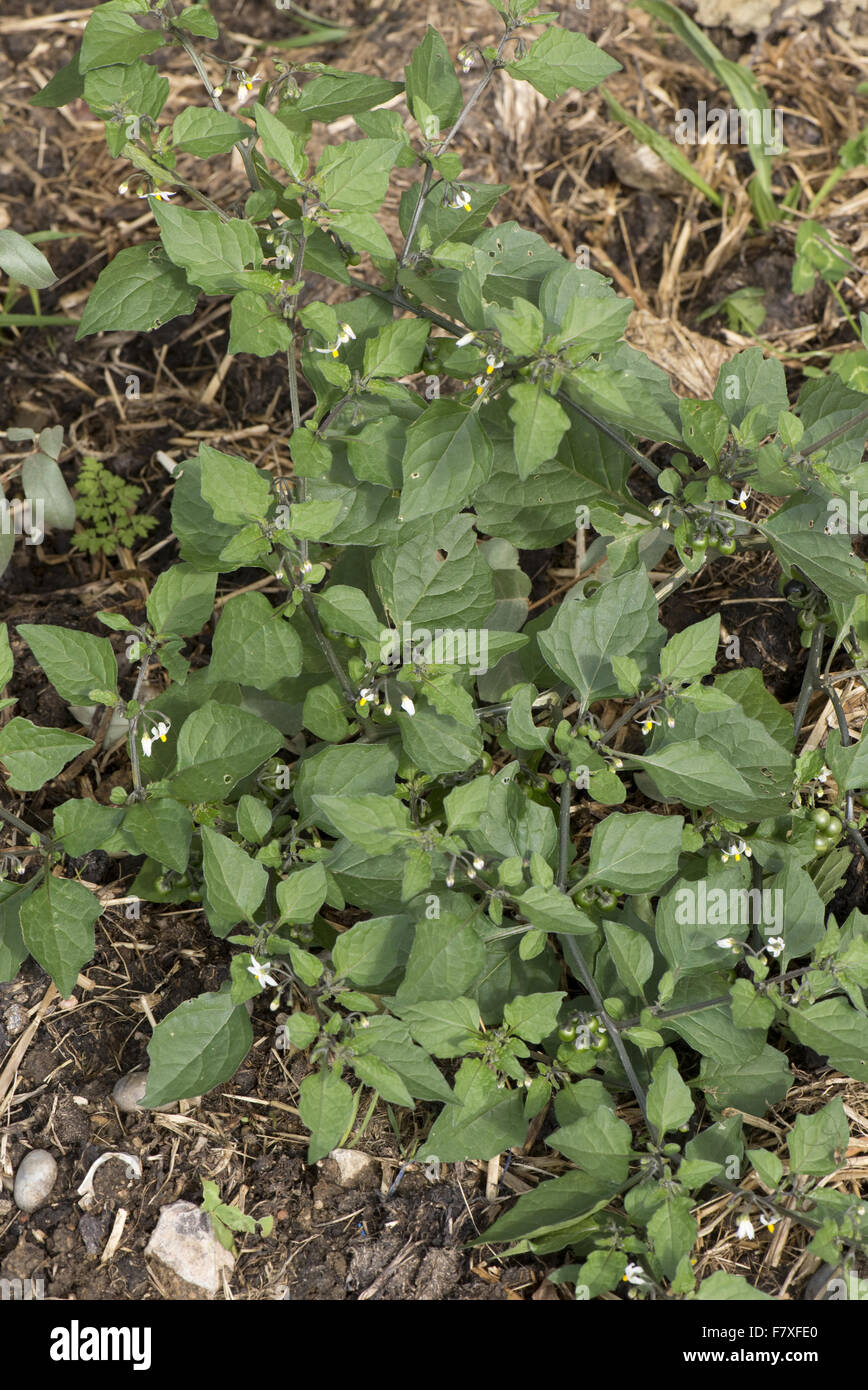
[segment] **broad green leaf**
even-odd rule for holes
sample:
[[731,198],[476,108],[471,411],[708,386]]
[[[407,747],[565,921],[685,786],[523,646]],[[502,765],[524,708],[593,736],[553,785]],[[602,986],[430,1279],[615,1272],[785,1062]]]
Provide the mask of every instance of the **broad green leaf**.
[[20,925],[20,909],[27,896],[35,890],[30,884],[16,884],[7,880],[0,880],[0,984],[14,980],[28,954],[28,950],[24,942]]
[[302,761],[294,786],[295,801],[301,816],[337,837],[341,833],[318,803],[321,797],[336,794],[350,797],[368,793],[385,799],[394,792],[398,758],[397,750],[385,741],[377,744],[353,744],[343,747],[325,748]]
[[170,798],[152,798],[129,807],[124,820],[124,831],[139,852],[147,855],[166,867],[181,873],[187,868],[193,829],[192,815],[186,807]]
[[408,1088],[413,1097],[423,1100],[452,1102],[453,1096],[447,1083],[429,1056],[413,1042],[407,1026],[398,1020],[379,1015],[370,1018],[364,1031],[358,1030],[354,1037],[354,1051],[359,1056],[373,1056],[390,1067]]
[[682,816],[659,816],[644,811],[630,814],[612,813],[595,827],[591,841],[588,880],[603,883],[619,892],[635,893],[654,892],[663,886],[677,871],[684,820]]
[[703,1281],[694,1296],[695,1301],[725,1302],[732,1301],[774,1301],[772,1297],[749,1284],[743,1276],[731,1274],[723,1271],[718,1271]]
[[197,571],[191,566],[183,563],[172,566],[160,574],[150,594],[147,605],[147,617],[156,632],[190,636],[197,634],[211,617],[216,589],[216,574]]
[[665,681],[689,682],[709,673],[715,664],[720,636],[720,614],[714,614],[705,620],[691,625],[674,635],[666,644],[661,653],[660,673]]
[[430,330],[430,324],[424,319],[407,318],[397,320],[381,329],[376,336],[366,340],[364,354],[364,373],[366,377],[401,377],[417,371]]
[[407,807],[393,796],[364,794],[357,796],[316,795],[314,799],[317,807],[326,815],[330,824],[336,827],[338,833],[371,854],[380,854],[392,849],[412,837],[414,833]]
[[81,73],[113,63],[130,63],[137,57],[153,52],[165,42],[161,29],[145,29],[136,23],[135,15],[146,15],[149,11],[147,0],[109,0],[94,9],[87,23],[82,41],[79,64]]
[[652,948],[641,933],[627,926],[614,922],[605,922],[604,927],[605,937],[619,978],[633,996],[642,998],[644,985],[653,972],[654,960]]
[[694,1106],[689,1087],[682,1080],[671,1053],[667,1052],[661,1056],[653,1068],[652,1081],[647,1094],[647,1110],[649,1122],[653,1125],[661,1136],[686,1124],[694,1112]]
[[621,693],[609,659],[613,656],[628,655],[646,666],[662,645],[665,634],[658,621],[658,606],[644,566],[607,581],[592,598],[585,600],[566,600],[559,607],[554,621],[538,638],[540,650],[551,668],[574,688],[585,703]]
[[781,1160],[773,1150],[767,1149],[747,1149],[746,1155],[753,1165],[760,1179],[765,1186],[773,1191],[777,1189],[783,1176],[783,1165]]
[[243,291],[233,296],[228,351],[233,354],[247,352],[262,357],[270,357],[279,352],[286,352],[291,345],[292,334],[290,324],[270,306],[263,295],[250,291]]
[[447,508],[458,512],[488,477],[491,466],[491,446],[475,412],[468,407],[451,400],[435,400],[407,432],[403,468],[404,479],[401,497],[401,520],[407,522],[438,513]]
[[334,70],[315,77],[304,85],[299,99],[281,104],[279,117],[294,129],[305,127],[313,120],[329,123],[341,116],[358,112],[366,112],[400,93],[404,84],[370,74]]
[[62,997],[72,995],[80,970],[92,959],[95,948],[94,925],[102,910],[99,901],[94,894],[81,883],[52,876],[23,901],[20,911],[21,932],[28,951],[51,977]]
[[222,561],[220,557],[225,547],[237,534],[237,525],[217,522],[210,507],[201,494],[201,463],[197,457],[185,461],[176,476],[172,500],[172,529],[179,542],[181,558],[196,569],[218,572],[239,567],[231,561]]
[[789,403],[783,366],[776,358],[764,358],[762,347],[752,347],[737,355],[721,367],[714,393],[714,400],[722,409],[731,425],[739,426],[754,409],[761,406],[762,416],[755,419],[754,428],[761,436],[775,432],[780,412],[789,410]]
[[70,761],[85,750],[95,746],[91,740],[59,730],[37,726],[27,719],[16,716],[0,730],[0,761],[7,770],[9,785],[18,791],[34,791],[40,789],[46,782],[57,776]]
[[77,50],[70,61],[56,71],[47,84],[31,97],[28,104],[35,107],[45,107],[52,108],[64,106],[81,97],[84,90],[84,80],[80,68],[80,50]]
[[563,991],[518,996],[505,1006],[504,1013],[504,1022],[512,1032],[529,1042],[538,1043],[555,1030],[560,1005],[565,996]]
[[688,1196],[674,1196],[667,1192],[665,1201],[658,1207],[649,1220],[647,1230],[655,1255],[661,1266],[664,1274],[670,1280],[674,1279],[679,1263],[692,1249],[697,1235],[698,1223],[691,1213],[693,1199]]
[[514,445],[519,477],[524,480],[530,477],[540,465],[555,457],[562,439],[570,424],[570,418],[562,407],[541,383],[519,382],[509,388],[508,394],[512,401],[509,414],[515,428]]
[[358,923],[339,936],[332,949],[334,967],[338,976],[344,975],[351,981],[362,988],[371,988],[381,985],[408,956],[414,930],[412,919],[404,914],[373,919]]
[[243,271],[248,264],[257,270],[263,260],[260,244],[252,224],[242,219],[223,220],[213,211],[196,211],[162,202],[154,202],[153,211],[161,230],[163,246],[170,260],[185,271],[189,282],[210,294],[230,293],[244,287]]
[[432,1056],[442,1058],[464,1055],[470,1048],[472,1038],[479,1030],[479,1008],[471,998],[459,997],[455,999],[426,1000],[415,1004],[402,1004],[396,1007],[416,1043]]
[[269,507],[271,498],[271,485],[269,477],[246,460],[225,454],[208,446],[202,445],[199,452],[201,463],[201,496],[208,503],[217,522],[239,525],[250,519],[264,519]]
[[340,743],[345,737],[349,728],[346,699],[334,680],[309,688],[304,697],[302,713],[302,722],[305,728],[309,730],[318,738],[328,742]]
[[[405,71],[407,104],[428,140],[437,141],[445,137],[457,117],[462,105],[462,90],[443,37],[429,24],[424,39],[415,49]],[[434,117],[433,125],[428,126],[430,116]]]
[[578,909],[570,898],[553,887],[533,886],[517,899],[517,904],[523,916],[539,930],[545,932],[562,932],[572,935],[590,935],[596,933],[598,929],[592,919]]
[[483,621],[495,600],[491,570],[478,546],[471,516],[463,512],[445,526],[431,522],[413,539],[404,544],[381,546],[375,554],[372,567],[374,580],[382,602],[396,625],[412,622],[414,631],[441,623],[449,632],[456,613],[460,612],[464,629]]
[[366,594],[360,589],[332,582],[324,593],[316,595],[314,600],[320,620],[327,626],[338,632],[377,641],[382,631],[382,623],[377,617]]
[[762,528],[768,537],[785,573],[791,574],[798,568],[831,599],[850,605],[857,596],[868,594],[868,582],[863,561],[854,554],[848,535],[826,534],[825,527],[828,521],[827,503],[821,496],[805,500],[800,492],[796,497],[778,509]]
[[374,212],[378,210],[387,193],[391,168],[398,156],[400,145],[391,139],[364,139],[326,146],[318,162],[316,174],[325,201],[330,208],[345,209],[354,212]]
[[579,1172],[569,1172],[561,1177],[540,1183],[536,1189],[520,1197],[517,1203],[491,1226],[479,1240],[496,1243],[538,1236],[575,1222],[581,1217],[607,1205],[618,1191],[620,1185]]
[[158,1023],[148,1047],[150,1061],[147,1091],[141,1102],[143,1108],[151,1108],[176,1100],[204,1094],[231,1078],[248,1052],[253,1040],[251,1023],[244,1005],[234,1005],[228,991],[205,993],[183,1003]]
[[282,744],[282,735],[262,718],[235,707],[208,700],[185,720],[178,736],[176,765],[171,780],[172,794],[183,800],[196,801],[226,798],[235,784],[261,766]]
[[21,484],[26,498],[42,504],[44,526],[49,529],[71,530],[75,523],[75,504],[56,460],[40,451],[24,460],[21,471]]
[[815,1004],[786,1009],[787,1023],[797,1040],[829,1060],[830,1065],[856,1080],[868,1082],[868,1018],[854,1009],[849,1002],[839,997],[822,1000]]
[[788,1137],[791,1173],[821,1176],[835,1172],[843,1164],[850,1136],[848,1123],[840,1096],[836,1097],[821,1109],[809,1115],[804,1113],[798,1114]]
[[75,704],[87,703],[90,691],[96,688],[117,694],[117,663],[109,640],[81,632],[45,624],[19,624],[18,631],[30,647],[34,655],[62,699]]
[[557,1130],[545,1141],[579,1166],[583,1171],[595,1178],[615,1184],[626,1182],[629,1170],[632,1137],[629,1125],[617,1118],[607,1106],[601,1105],[590,1114]]
[[47,259],[32,242],[20,234],[10,229],[0,230],[0,269],[13,281],[32,289],[47,289],[58,280]]
[[325,869],[321,863],[316,863],[292,873],[277,884],[276,895],[280,913],[279,922],[300,923],[308,923],[312,921],[325,900],[328,889]]
[[204,4],[197,3],[185,8],[172,19],[173,26],[185,29],[189,32],[204,37],[215,39],[219,37],[219,30],[216,19]]
[[352,1089],[332,1070],[323,1065],[316,1074],[306,1077],[300,1085],[299,1114],[302,1122],[312,1135],[308,1149],[308,1162],[312,1164],[324,1157],[339,1144],[352,1121],[354,1105]]
[[712,1060],[704,1056],[698,1079],[698,1086],[705,1092],[707,1101],[715,1114],[732,1106],[751,1115],[763,1114],[786,1095],[794,1081],[785,1054],[766,1044],[755,1057],[747,1061],[735,1063],[729,1058],[725,1060]]
[[110,841],[124,819],[124,809],[113,806],[106,806],[87,798],[67,800],[55,808],[53,819],[53,837],[60,839],[65,853],[74,858],[84,855]]
[[584,92],[590,91],[602,81],[621,69],[621,65],[583,35],[553,24],[540,38],[534,41],[523,58],[506,64],[506,68],[512,77],[529,82],[548,99],[553,100],[574,88]]
[[499,1088],[495,1075],[478,1059],[466,1059],[461,1066],[455,1081],[455,1104],[446,1106],[432,1128],[419,1156],[420,1160],[435,1157],[446,1163],[463,1161],[472,1155],[484,1161],[524,1141],[527,1125],[523,1113],[523,1094],[517,1090]]
[[479,935],[467,919],[450,912],[444,912],[439,919],[419,921],[403,979],[396,996],[399,1006],[444,998],[454,998],[462,995],[485,966],[485,949]]
[[264,105],[257,103],[254,109],[257,129],[261,138],[263,150],[266,156],[276,161],[296,181],[303,179],[307,166],[307,159],[304,149],[304,141],[299,135],[292,131],[276,116],[271,113]]
[[413,715],[401,714],[397,717],[404,751],[413,763],[424,772],[434,776],[466,771],[477,762],[483,751],[482,733],[477,720],[470,728],[468,723],[420,706]]
[[[201,158],[208,158],[214,155],[227,153],[241,140],[249,137],[253,131],[248,124],[227,113],[208,107],[190,107],[184,108],[174,120],[172,134],[174,147]],[[258,106],[257,111],[265,110]]]
[[265,691],[287,677],[297,676],[301,672],[303,655],[301,640],[290,624],[262,593],[237,594],[225,604],[214,635],[210,675],[213,681],[234,681]]
[[198,290],[189,286],[183,271],[173,264],[157,242],[122,249],[101,272],[87,300],[76,334],[76,341],[90,334],[115,329],[130,331],[151,331],[181,315],[192,313],[197,304]]
[[0,623],[0,693],[7,684],[13,673],[14,665],[8,634],[8,628],[6,623]]
[[272,814],[267,805],[256,797],[245,794],[238,800],[236,817],[238,830],[246,841],[258,844],[264,842],[270,832],[272,823]]
[[227,930],[242,921],[250,922],[264,899],[268,878],[267,870],[238,845],[209,826],[203,825],[201,829],[203,852],[203,870],[209,921],[212,909],[221,927],[226,926]]

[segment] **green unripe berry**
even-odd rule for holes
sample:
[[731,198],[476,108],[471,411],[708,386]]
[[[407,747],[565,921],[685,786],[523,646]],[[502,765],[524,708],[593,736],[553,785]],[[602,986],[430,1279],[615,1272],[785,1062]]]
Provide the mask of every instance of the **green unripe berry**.
[[813,823],[819,831],[825,834],[828,832],[831,820],[830,813],[821,807],[813,811],[812,817]]
[[558,1037],[561,1042],[570,1042],[574,1040],[576,1036],[576,1027],[574,1023],[565,1023],[558,1028]]
[[838,840],[844,828],[841,820],[836,817],[831,817],[825,833],[834,842]]
[[815,853],[819,855],[823,855],[827,853],[830,848],[832,843],[830,839],[825,836],[819,835],[814,837],[813,846]]

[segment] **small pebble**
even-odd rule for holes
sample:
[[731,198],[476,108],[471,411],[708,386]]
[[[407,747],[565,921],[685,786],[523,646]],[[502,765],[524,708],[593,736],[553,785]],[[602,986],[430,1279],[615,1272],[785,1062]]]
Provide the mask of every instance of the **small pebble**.
[[[140,1103],[147,1089],[149,1071],[143,1070],[129,1073],[117,1081],[112,1091],[112,1098],[120,1111],[125,1114],[165,1113],[175,1111],[177,1107],[177,1102],[172,1102],[156,1107],[143,1108]],[[191,1103],[197,1102],[201,1097],[191,1098]]]
[[24,1030],[28,1022],[27,1012],[20,1004],[12,1004],[7,1010],[4,1016],[5,1028],[11,1037],[17,1036]]
[[39,1149],[29,1152],[21,1162],[15,1175],[13,1195],[17,1207],[22,1211],[32,1213],[44,1206],[54,1186],[57,1176],[57,1162],[48,1151]]

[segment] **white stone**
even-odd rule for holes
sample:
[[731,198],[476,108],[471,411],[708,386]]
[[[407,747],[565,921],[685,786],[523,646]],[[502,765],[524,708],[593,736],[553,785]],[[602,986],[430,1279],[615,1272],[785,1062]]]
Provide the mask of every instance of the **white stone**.
[[26,1155],[20,1164],[15,1175],[13,1195],[17,1207],[24,1212],[32,1213],[44,1206],[54,1186],[57,1175],[57,1162],[48,1150],[32,1150]]
[[187,1283],[209,1294],[216,1294],[222,1287],[222,1270],[230,1274],[234,1267],[234,1259],[230,1252],[224,1249],[214,1236],[209,1215],[191,1202],[178,1201],[162,1209],[157,1226],[148,1243],[145,1253],[148,1258],[158,1261]]
[[329,1153],[329,1158],[336,1164],[338,1172],[337,1180],[340,1186],[349,1188],[359,1185],[373,1167],[374,1160],[369,1156],[356,1150],[338,1148]]
[[[172,1102],[156,1107],[143,1108],[140,1103],[146,1092],[149,1074],[148,1070],[130,1072],[117,1081],[112,1091],[112,1098],[120,1111],[126,1114],[168,1113],[176,1110],[178,1102]],[[198,1102],[201,1098],[197,1097],[191,1100],[190,1104]]]

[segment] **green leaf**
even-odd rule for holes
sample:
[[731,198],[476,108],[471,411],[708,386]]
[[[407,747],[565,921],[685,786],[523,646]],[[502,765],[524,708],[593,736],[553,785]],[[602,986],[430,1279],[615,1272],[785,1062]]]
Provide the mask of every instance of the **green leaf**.
[[145,243],[120,251],[101,272],[84,308],[76,335],[76,341],[90,334],[115,329],[150,332],[178,316],[193,313],[198,299],[198,290],[189,286],[182,270],[173,264],[158,243]]
[[0,693],[7,684],[13,673],[14,665],[8,633],[7,623],[0,623]]
[[495,1075],[478,1059],[464,1059],[455,1080],[455,1104],[446,1106],[432,1128],[418,1156],[420,1160],[435,1157],[446,1163],[463,1161],[473,1156],[484,1161],[524,1141],[527,1127],[523,1114],[523,1094],[515,1090],[499,1089]]
[[560,1005],[565,996],[563,991],[518,996],[506,1005],[504,1011],[504,1022],[512,1032],[529,1042],[538,1043],[555,1030]]
[[164,36],[161,30],[146,30],[136,23],[134,15],[146,15],[149,11],[147,0],[110,0],[94,9],[87,23],[82,42],[79,66],[82,73],[110,64],[130,63],[137,57],[153,52],[164,44]]
[[545,932],[564,932],[571,935],[591,935],[598,931],[597,925],[574,905],[573,901],[554,887],[533,886],[517,899],[517,904],[523,916],[539,930]]
[[728,1302],[726,1301],[775,1301],[772,1297],[751,1286],[744,1277],[727,1273],[723,1271],[718,1271],[702,1281],[699,1289],[693,1297],[697,1301]]
[[349,728],[347,713],[347,703],[336,682],[330,681],[307,689],[304,699],[302,713],[302,721],[305,728],[324,741],[339,743],[344,739]]
[[333,70],[316,77],[304,86],[300,98],[292,102],[284,102],[280,109],[280,119],[292,125],[293,129],[306,128],[310,121],[315,120],[328,123],[343,115],[365,112],[389,100],[402,91],[403,84],[369,74]]
[[184,270],[190,283],[210,294],[230,293],[245,286],[242,271],[250,264],[255,270],[261,265],[262,255],[259,240],[251,223],[241,219],[223,220],[216,212],[196,211],[162,202],[153,202],[153,211],[161,231],[164,248],[171,261]]
[[732,1106],[752,1115],[762,1114],[786,1095],[794,1081],[785,1054],[766,1044],[755,1058],[735,1063],[729,1058],[723,1060],[703,1058],[698,1080],[699,1086],[705,1091],[707,1101],[715,1113]]
[[435,400],[407,431],[403,468],[404,479],[401,497],[401,520],[407,522],[446,510],[459,511],[478,488],[487,480],[491,466],[491,446],[475,412],[468,407],[449,400]]
[[477,762],[483,750],[483,737],[477,721],[470,727],[464,722],[420,706],[414,715],[399,714],[398,719],[404,751],[411,760],[423,772],[436,776],[465,771]]
[[106,806],[89,799],[70,799],[55,808],[53,819],[53,837],[61,840],[65,853],[74,858],[86,854],[110,841],[124,819],[124,809],[112,806]]
[[272,814],[267,805],[256,797],[245,794],[238,799],[236,819],[239,832],[248,843],[263,843],[271,830]]
[[307,158],[305,151],[303,138],[291,130],[276,116],[271,113],[264,105],[257,103],[254,108],[257,129],[261,138],[263,150],[266,156],[276,161],[297,182],[305,177],[307,166]]
[[549,666],[573,687],[586,705],[598,699],[619,694],[620,688],[611,665],[610,656],[631,656],[647,669],[649,661],[662,646],[665,634],[658,621],[658,604],[643,566],[605,582],[592,598],[579,601],[568,599],[559,606],[554,622],[538,638],[539,647]]
[[797,1040],[829,1060],[829,1064],[856,1080],[868,1081],[868,1017],[856,1011],[844,998],[834,997],[811,1005],[794,1008],[787,1007],[787,1023]]
[[[253,132],[247,123],[212,107],[189,107],[184,108],[174,120],[172,134],[174,147],[200,158],[208,158],[214,155],[228,153],[240,140],[248,138]],[[261,106],[256,111],[265,110]]]
[[21,474],[21,480],[25,498],[42,503],[45,528],[52,529],[71,530],[75,523],[75,504],[56,461],[43,453],[39,452],[23,460]]
[[507,716],[507,731],[510,739],[517,747],[531,751],[547,747],[551,736],[551,729],[547,727],[536,728],[533,719],[532,701],[538,694],[535,686],[522,684],[513,696]]
[[644,811],[631,814],[612,813],[595,827],[591,842],[588,880],[603,883],[619,892],[638,893],[658,891],[677,870],[684,821],[682,816],[659,816]]
[[691,1214],[692,1198],[688,1196],[673,1196],[667,1192],[665,1201],[658,1207],[649,1220],[647,1230],[655,1255],[661,1266],[664,1274],[670,1280],[674,1279],[679,1263],[692,1250],[698,1231],[698,1223]]
[[93,958],[95,948],[94,925],[102,910],[98,898],[82,884],[68,879],[51,877],[22,903],[20,914],[21,932],[28,951],[51,977],[62,997],[68,997],[75,987],[80,969]]
[[263,295],[250,291],[243,291],[233,296],[228,349],[231,354],[247,352],[260,357],[270,357],[289,348],[292,336],[290,326],[287,321],[271,308]]
[[456,999],[427,1000],[414,1004],[402,1004],[398,1007],[401,1017],[408,1027],[414,1040],[431,1056],[442,1058],[464,1055],[470,1048],[479,1028],[479,1007],[471,998],[460,997]]
[[186,807],[169,798],[152,798],[129,807],[124,820],[124,830],[140,853],[146,854],[167,868],[183,873],[187,867],[193,828],[192,815]]
[[485,948],[475,929],[467,920],[451,912],[443,912],[439,919],[419,921],[403,979],[396,996],[399,1005],[461,996],[484,968]]
[[397,915],[371,919],[357,924],[339,936],[332,949],[332,957],[336,974],[347,978],[362,988],[372,988],[383,984],[409,952],[413,934],[412,919],[408,916]]
[[46,624],[19,624],[18,631],[30,647],[34,655],[62,699],[75,704],[87,703],[90,690],[97,688],[117,693],[117,663],[109,639]]
[[216,19],[204,4],[195,4],[183,10],[172,19],[173,26],[182,28],[195,35],[215,39],[219,37],[219,30]]
[[322,796],[337,793],[353,796],[366,793],[388,798],[394,791],[398,757],[396,751],[386,743],[374,744],[355,744],[337,748],[327,748],[303,760],[293,790],[300,815],[337,837],[340,833],[318,802]]
[[686,683],[709,673],[715,664],[720,636],[720,614],[715,614],[700,622],[691,625],[674,635],[666,644],[661,653],[660,673],[665,682],[676,681]]
[[372,563],[374,581],[383,604],[396,625],[411,621],[415,629],[453,620],[456,612],[461,612],[463,628],[482,621],[490,610],[494,599],[492,573],[478,545],[471,515],[463,513],[444,526],[432,521],[412,540],[404,544],[379,546]]
[[357,1056],[373,1056],[387,1064],[417,1099],[452,1102],[453,1096],[448,1085],[433,1062],[422,1049],[415,1045],[405,1024],[394,1019],[378,1016],[369,1018],[367,1028],[355,1032],[353,1043]]
[[398,156],[400,145],[391,139],[363,139],[325,147],[317,166],[317,177],[325,201],[330,208],[345,209],[352,212],[377,211],[386,196],[391,168]]
[[171,778],[172,794],[183,800],[196,801],[226,798],[235,784],[261,766],[282,744],[282,735],[264,719],[235,707],[208,700],[185,720],[178,737],[176,766]]
[[36,726],[28,719],[15,717],[0,730],[0,760],[7,770],[9,785],[16,790],[33,791],[40,789],[47,781],[57,776],[66,765],[81,752],[95,746],[91,740],[54,729]]
[[541,1183],[535,1190],[521,1196],[513,1208],[498,1219],[484,1234],[485,1241],[496,1243],[538,1236],[576,1222],[580,1218],[606,1206],[621,1186],[582,1172],[570,1172],[561,1177]]
[[407,318],[385,325],[375,336],[366,340],[364,352],[364,376],[376,378],[385,377],[398,378],[417,371],[430,329],[430,324],[424,319]]
[[680,1075],[672,1053],[667,1051],[656,1061],[652,1074],[652,1080],[647,1097],[647,1109],[649,1122],[657,1129],[659,1135],[678,1129],[688,1121],[695,1110],[689,1087],[685,1084]]
[[773,1002],[759,994],[748,979],[740,979],[735,981],[730,991],[733,1023],[739,1028],[767,1030],[775,1018],[776,1010]]
[[512,77],[529,82],[543,95],[552,100],[575,88],[583,92],[589,91],[605,79],[621,69],[621,65],[600,49],[584,35],[553,25],[531,45],[525,57],[516,62],[505,64],[506,68]]
[[601,1105],[591,1113],[557,1130],[545,1141],[593,1177],[617,1185],[626,1181],[629,1170],[632,1137],[629,1125],[617,1118],[607,1106]]
[[57,278],[45,256],[25,237],[10,229],[0,231],[0,268],[10,279],[32,289],[47,289],[56,282]]
[[268,511],[271,499],[271,485],[269,477],[246,460],[224,454],[208,446],[202,445],[199,452],[201,463],[201,496],[209,505],[217,522],[238,526],[251,519],[263,519]]
[[393,796],[364,794],[357,796],[316,795],[314,799],[317,806],[341,835],[371,854],[386,853],[410,838],[414,833],[407,807]]
[[804,494],[799,493],[790,501],[786,503],[761,527],[768,537],[785,573],[790,574],[797,567],[831,599],[850,605],[855,598],[868,593],[868,583],[863,562],[854,554],[848,535],[824,533],[829,515],[826,500],[819,496],[804,501]]
[[554,457],[570,424],[570,418],[562,407],[541,383],[519,382],[509,387],[508,394],[513,403],[508,414],[515,427],[514,445],[519,477],[524,480],[530,477],[540,465]]
[[783,1165],[777,1154],[768,1149],[747,1149],[746,1155],[753,1165],[762,1183],[768,1188],[775,1192],[781,1182],[783,1175]]
[[214,681],[235,681],[265,691],[285,678],[298,676],[302,667],[303,652],[301,640],[287,619],[274,609],[262,593],[237,594],[224,605],[213,639],[210,679]]
[[76,51],[70,62],[58,69],[46,85],[30,98],[29,106],[54,108],[64,106],[80,98],[84,91],[84,81],[80,69],[80,51]]
[[314,600],[321,622],[335,631],[349,635],[378,641],[382,628],[382,623],[377,617],[366,594],[360,589],[340,584],[330,584],[325,592],[315,595]]
[[21,965],[28,955],[28,951],[23,939],[20,926],[20,908],[26,898],[35,889],[27,884],[15,884],[7,880],[0,880],[0,982],[5,983],[14,980],[18,973]]
[[279,923],[308,923],[312,922],[326,898],[328,889],[325,869],[321,863],[315,863],[292,874],[278,883],[276,891],[277,902],[280,910]]
[[316,1074],[305,1078],[300,1085],[299,1116],[311,1135],[308,1151],[308,1163],[314,1163],[326,1156],[338,1145],[352,1122],[354,1110],[353,1094],[349,1086],[332,1070],[322,1067]]
[[155,583],[147,602],[147,618],[157,632],[189,636],[197,634],[210,618],[213,610],[216,587],[216,573],[201,573],[188,564],[177,564],[162,572]]
[[234,1005],[228,990],[215,993],[205,993],[183,1003],[158,1023],[148,1047],[150,1061],[147,1091],[140,1104],[146,1109],[173,1101],[206,1093],[231,1078],[250,1049],[253,1037],[249,1016],[243,1005]]
[[264,899],[268,878],[267,870],[230,839],[204,824],[201,829],[203,851],[203,870],[209,919],[213,910],[221,926],[229,929],[241,921],[250,922]]
[[[449,52],[441,35],[429,25],[424,39],[415,49],[405,70],[407,104],[427,139],[436,141],[444,138],[461,109],[463,99],[461,85],[455,72]],[[431,115],[435,118],[432,127],[427,124]]]
[[604,927],[605,937],[619,978],[633,996],[643,998],[643,987],[653,972],[654,960],[652,948],[643,935],[630,927],[613,922],[605,922]]

